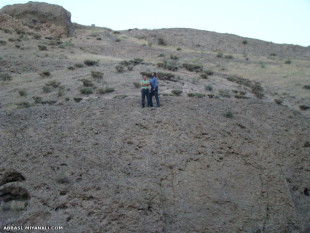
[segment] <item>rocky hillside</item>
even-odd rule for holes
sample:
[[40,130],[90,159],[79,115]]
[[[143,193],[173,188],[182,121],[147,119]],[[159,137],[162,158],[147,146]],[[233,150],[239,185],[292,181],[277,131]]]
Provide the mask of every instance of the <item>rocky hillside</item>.
[[[33,28],[25,22],[38,14],[27,13],[24,18],[9,12],[0,16],[0,232],[6,232],[4,226],[61,226],[60,232],[176,232],[310,232],[310,93],[308,48],[290,45],[280,45],[234,36],[188,29],[138,30],[114,31],[107,28],[90,27],[74,24],[75,35],[69,38],[47,33],[44,28],[50,23],[55,25],[64,18],[60,15],[48,22],[37,22]],[[161,107],[141,109],[139,84],[141,73],[149,75],[153,70],[158,73]],[[57,9],[68,15],[61,7],[29,3],[23,9],[30,4],[44,12],[50,9]]]
[[188,47],[206,52],[207,51],[240,54],[249,54],[259,56],[268,56],[271,54],[276,54],[280,56],[293,57],[303,57],[310,58],[310,46],[306,47],[295,45],[283,44],[279,44],[248,38],[246,38],[230,34],[219,33],[208,31],[180,28],[172,29],[149,30],[143,29],[144,30],[134,29],[124,33],[138,38],[145,39],[151,43],[157,43],[159,39],[170,45],[182,47]]
[[60,6],[46,3],[34,2],[29,2],[26,4],[18,4],[10,5],[3,7],[0,11],[0,27],[4,30],[10,30],[14,29],[16,31],[20,34],[31,33],[38,35],[52,36],[59,37],[70,36],[74,35],[74,28],[71,22],[71,13],[66,10]]

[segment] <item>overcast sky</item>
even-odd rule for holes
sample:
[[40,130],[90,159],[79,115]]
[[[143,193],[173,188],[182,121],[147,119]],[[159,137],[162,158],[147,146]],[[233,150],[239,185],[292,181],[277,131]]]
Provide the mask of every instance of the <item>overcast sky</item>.
[[[87,25],[95,24],[97,26],[107,27],[115,30],[119,30],[132,28],[147,29],[170,28],[192,28],[218,32],[234,34],[246,37],[264,40],[278,43],[295,44],[306,46],[310,46],[310,0],[156,0],[152,1],[142,0],[89,0],[85,1],[73,0],[46,0],[46,2],[60,5],[72,13],[72,21],[80,24]],[[0,0],[0,7],[17,3],[25,3],[29,1],[21,0]]]

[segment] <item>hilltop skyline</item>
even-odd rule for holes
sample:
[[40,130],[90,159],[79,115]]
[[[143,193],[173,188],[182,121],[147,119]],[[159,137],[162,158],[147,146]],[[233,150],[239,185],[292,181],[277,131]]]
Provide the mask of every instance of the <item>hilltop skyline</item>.
[[[114,30],[124,30],[132,28],[147,29],[174,28],[189,28],[233,34],[245,37],[277,43],[290,44],[294,44],[304,46],[310,46],[310,18],[308,12],[310,12],[310,1],[306,0],[290,1],[280,1],[276,0],[270,1],[265,0],[261,1],[251,1],[239,0],[232,2],[227,0],[213,1],[206,1],[196,0],[193,4],[193,1],[167,1],[159,0],[151,4],[147,4],[143,1],[139,0],[127,1],[120,0],[116,1],[104,1],[92,0],[88,1],[56,0],[55,1],[47,0],[43,2],[60,5],[72,13],[72,22],[87,25],[95,24],[97,26],[110,28]],[[0,4],[1,8],[6,5],[29,2],[22,0],[3,0]]]

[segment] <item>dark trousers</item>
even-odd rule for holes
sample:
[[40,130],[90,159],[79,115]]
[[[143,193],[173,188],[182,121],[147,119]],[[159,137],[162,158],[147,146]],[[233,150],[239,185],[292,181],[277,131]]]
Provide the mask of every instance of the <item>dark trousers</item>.
[[159,107],[160,105],[158,94],[158,87],[155,88],[155,89],[151,91],[150,96],[150,107],[153,107],[153,100],[152,102],[153,96],[155,96],[156,102],[157,105],[155,106]]
[[149,97],[149,90],[147,89],[141,89],[142,103],[142,108],[146,107],[145,106],[145,97],[147,100],[147,104],[148,108],[150,106]]

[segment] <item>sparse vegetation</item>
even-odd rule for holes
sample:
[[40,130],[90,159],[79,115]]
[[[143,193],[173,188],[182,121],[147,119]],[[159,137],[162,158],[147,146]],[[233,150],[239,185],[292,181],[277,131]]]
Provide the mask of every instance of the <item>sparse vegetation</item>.
[[125,72],[125,67],[121,65],[118,65],[114,68],[116,69],[118,73],[122,73]]
[[17,103],[18,108],[28,108],[32,105],[28,102],[24,101],[24,102]]
[[213,91],[213,87],[210,85],[205,85],[205,90],[208,91]]
[[220,96],[227,98],[230,98],[231,97],[230,92],[231,91],[227,90],[219,89],[218,91]]
[[259,63],[261,67],[261,68],[265,68],[265,63],[263,61],[259,61]]
[[140,83],[138,82],[133,82],[134,87],[136,88],[140,88]]
[[309,90],[310,89],[310,85],[305,85],[304,84],[303,89],[308,89]]
[[203,79],[208,79],[208,74],[204,73],[203,73],[199,75],[201,76],[200,77]]
[[77,68],[83,68],[84,66],[84,65],[80,63],[77,63],[73,65]]
[[116,39],[115,42],[120,42],[121,40],[120,39]]
[[7,44],[7,42],[3,40],[0,40],[0,45],[3,46]]
[[232,119],[233,117],[234,119],[234,115],[230,110],[223,114],[224,117]]
[[171,93],[176,96],[180,96],[181,95],[183,91],[181,90],[172,90]]
[[47,51],[47,46],[43,45],[38,45],[39,50],[42,51]]
[[70,71],[77,69],[75,67],[71,66],[66,68],[69,70],[72,70]]
[[42,73],[41,71],[39,75],[44,78],[45,77],[50,77],[51,75],[52,74],[48,71],[42,71]]
[[304,111],[307,110],[309,110],[310,108],[310,106],[308,105],[299,105],[299,108]]
[[187,96],[190,97],[194,97],[201,98],[205,97],[205,94],[199,93],[187,93]]
[[95,66],[96,65],[97,66],[99,62],[94,60],[86,59],[88,60],[84,60],[84,64],[88,66]]
[[158,58],[159,57],[165,57],[165,55],[166,54],[163,53],[159,54]]
[[166,46],[167,44],[167,42],[162,38],[158,38],[158,45]]
[[81,80],[82,82],[84,87],[92,87],[93,85],[92,81],[87,79],[83,79]]
[[256,82],[251,88],[253,93],[254,93],[256,97],[260,99],[264,97],[264,90],[262,86],[258,83]]
[[44,93],[49,93],[54,89],[60,87],[61,87],[61,83],[53,80],[54,81],[51,81],[47,83],[42,87],[44,88],[42,88]]
[[287,60],[283,63],[287,64],[291,64],[292,63],[291,60]]
[[42,103],[42,97],[38,96],[33,96],[32,98],[34,99],[34,103],[38,104]]
[[202,72],[203,70],[203,66],[201,65],[195,64],[183,63],[183,64],[182,66],[187,70],[191,72]]
[[178,57],[174,55],[171,54],[170,57],[171,60],[178,60]]
[[169,70],[173,71],[177,71],[178,69],[178,67],[176,61],[172,60],[169,61],[165,60],[161,63],[159,63],[156,65],[160,68]]
[[91,74],[93,78],[98,79],[102,79],[104,74],[101,72],[95,71],[91,71]]
[[218,58],[222,58],[223,56],[223,52],[217,52],[217,56]]
[[83,87],[80,89],[80,93],[83,94],[88,95],[93,93],[93,89],[89,87]]
[[115,91],[115,89],[110,87],[106,87],[108,88],[100,88],[97,90],[97,94],[104,95],[102,94],[110,93]]
[[27,93],[25,89],[20,90],[18,91],[19,95],[23,97],[27,96]]
[[231,55],[225,55],[224,58],[227,59],[232,59],[235,58]]
[[123,99],[127,97],[127,95],[117,95],[112,98],[116,99]]
[[282,105],[283,101],[282,99],[274,99],[275,103],[279,105]]
[[12,79],[12,78],[9,74],[5,73],[0,73],[0,80],[3,81],[11,81]]

